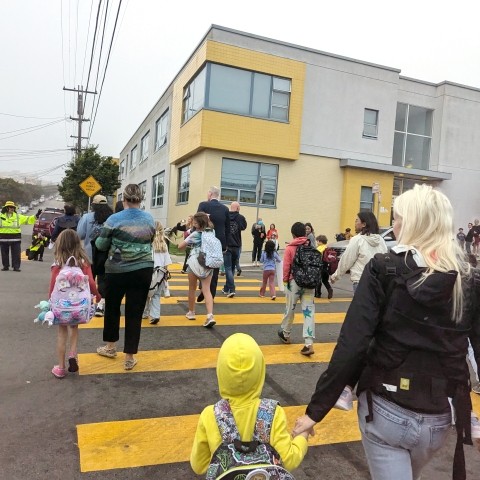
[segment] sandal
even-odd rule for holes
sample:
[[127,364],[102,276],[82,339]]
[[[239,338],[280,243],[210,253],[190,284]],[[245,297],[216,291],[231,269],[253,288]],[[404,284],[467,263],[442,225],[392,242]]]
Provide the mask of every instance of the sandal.
[[51,372],[55,377],[60,379],[65,377],[66,375],[66,369],[61,367],[57,365],[56,365],[52,368]]
[[137,363],[137,360],[134,358],[130,360],[125,360],[124,366],[125,370],[132,370]]

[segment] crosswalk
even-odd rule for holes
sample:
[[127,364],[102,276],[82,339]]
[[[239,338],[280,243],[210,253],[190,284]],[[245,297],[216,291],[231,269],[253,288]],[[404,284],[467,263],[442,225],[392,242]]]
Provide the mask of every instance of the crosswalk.
[[[150,472],[155,473],[155,466],[162,471],[156,478],[196,478],[187,464],[199,415],[203,407],[218,400],[215,370],[217,355],[223,340],[236,331],[250,333],[258,342],[264,354],[267,365],[267,379],[263,395],[278,399],[285,408],[290,428],[294,425],[295,418],[304,413],[305,404],[313,390],[316,380],[331,356],[339,330],[350,301],[349,297],[338,297],[330,300],[316,299],[316,323],[317,335],[313,357],[299,355],[302,343],[280,344],[276,334],[284,308],[284,297],[280,293],[275,301],[258,297],[261,272],[257,269],[236,280],[237,294],[234,298],[226,298],[219,294],[215,301],[216,327],[210,331],[201,327],[205,316],[204,305],[197,305],[197,320],[187,320],[184,315],[187,310],[187,276],[179,273],[180,265],[174,266],[170,283],[171,298],[162,298],[161,319],[159,325],[150,325],[147,319],[143,322],[138,363],[132,371],[123,370],[123,352],[113,359],[98,356],[94,353],[79,354],[80,379],[93,379],[100,389],[103,382],[114,382],[122,393],[114,400],[130,406],[115,417],[116,411],[113,404],[110,417],[104,421],[89,421],[86,414],[84,423],[76,425],[81,473],[126,470],[151,466]],[[315,436],[308,441],[312,448],[361,440],[355,410],[348,412],[332,410],[323,422],[317,426]],[[89,324],[81,327],[80,336],[98,339],[103,325],[103,318],[94,318]],[[153,408],[142,408],[142,397],[138,390],[140,384],[142,388],[158,389],[158,400]],[[293,340],[301,343],[301,314],[297,314],[294,325]],[[183,472],[183,476],[167,476],[166,472],[174,468]],[[121,352],[123,336],[118,345]],[[480,408],[480,404],[475,397],[476,407]],[[223,283],[219,278],[219,291]]]

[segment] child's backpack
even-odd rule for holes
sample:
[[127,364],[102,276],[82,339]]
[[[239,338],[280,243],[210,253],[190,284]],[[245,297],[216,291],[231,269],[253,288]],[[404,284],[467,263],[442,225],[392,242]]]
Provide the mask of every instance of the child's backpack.
[[220,268],[223,263],[223,253],[221,241],[217,239],[213,230],[206,230],[201,233],[201,243],[200,252],[198,256],[198,261],[201,266],[212,269],[216,268]]
[[322,254],[315,248],[311,246],[307,243],[307,244],[298,245],[292,263],[292,274],[295,281],[299,287],[313,289],[321,282],[322,260]]
[[[75,325],[88,323],[94,315],[95,307],[92,301],[89,283],[89,278],[78,265],[77,260],[72,256],[67,261],[58,274],[56,278],[54,287],[50,299],[50,309],[54,315],[53,325]],[[75,266],[70,266],[71,259],[75,262]]]
[[154,294],[157,288],[159,288],[163,282],[165,282],[171,278],[171,275],[167,268],[158,266],[159,267],[155,267],[153,271],[151,283],[149,288],[148,297],[151,298]]
[[261,399],[254,428],[253,441],[245,442],[241,440],[228,400],[222,399],[214,405],[215,418],[222,438],[222,443],[214,453],[207,471],[206,480],[220,479],[225,480],[248,479],[257,480],[296,480],[283,466],[280,456],[270,444],[270,432],[278,402],[270,399]]
[[339,259],[338,261],[337,253],[333,248],[329,247],[327,247],[324,251],[322,256],[322,260],[324,265],[325,272],[326,270],[330,276],[331,275],[337,270]]

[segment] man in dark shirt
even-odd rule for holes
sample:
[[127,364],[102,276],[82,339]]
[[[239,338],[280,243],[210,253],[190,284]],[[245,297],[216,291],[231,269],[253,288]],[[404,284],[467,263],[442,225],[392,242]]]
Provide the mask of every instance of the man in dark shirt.
[[[220,190],[217,186],[211,186],[207,194],[207,201],[204,201],[199,204],[197,211],[207,213],[214,226],[216,237],[220,240],[224,254],[224,259],[227,248],[230,232],[230,220],[229,211],[227,207],[219,202]],[[213,298],[215,298],[218,280],[219,270],[218,268],[213,270],[210,288]],[[201,293],[197,298],[197,302],[203,301],[203,294]]]

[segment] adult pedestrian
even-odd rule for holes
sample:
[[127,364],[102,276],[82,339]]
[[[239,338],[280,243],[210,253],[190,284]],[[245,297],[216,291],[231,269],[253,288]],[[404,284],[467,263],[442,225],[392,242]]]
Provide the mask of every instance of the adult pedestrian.
[[152,243],[155,233],[155,227],[154,220],[151,214],[140,209],[143,196],[140,186],[134,184],[130,184],[125,187],[123,194],[124,210],[110,216],[104,223],[100,234],[95,243],[97,248],[102,251],[108,251],[108,258],[105,264],[105,309],[103,339],[107,344],[97,348],[97,353],[102,356],[113,358],[117,356],[116,343],[119,339],[120,314],[122,300],[125,296],[125,334],[124,345],[125,361],[124,366],[125,370],[132,370],[138,361],[132,356],[137,353],[140,338],[142,318],[152,277],[153,269]]
[[52,233],[51,240],[54,243],[59,234],[64,230],[69,229],[76,230],[80,219],[78,215],[76,215],[76,210],[74,206],[70,204],[64,204],[64,215],[57,217],[54,229]]
[[480,222],[477,218],[476,220],[475,218],[474,223],[472,228],[473,232],[472,251],[471,253],[477,256],[478,256],[479,247],[480,243]]
[[83,241],[85,250],[91,263],[93,278],[97,280],[99,294],[102,296],[101,300],[97,303],[95,311],[95,316],[100,317],[104,316],[105,294],[105,264],[107,257],[107,252],[103,252],[97,249],[94,242],[100,233],[104,223],[114,212],[109,205],[105,196],[101,195],[94,195],[91,206],[92,211],[82,216],[78,223],[77,230],[78,235]]
[[227,241],[227,249],[224,255],[224,262],[226,282],[222,290],[222,292],[229,298],[235,297],[235,284],[234,280],[235,272],[235,268],[239,258],[242,244],[241,232],[247,228],[247,222],[244,216],[240,214],[240,204],[235,201],[231,203],[229,210],[230,224],[230,234]]
[[[213,224],[216,238],[220,240],[224,254],[226,253],[228,238],[230,234],[230,219],[228,207],[219,202],[220,190],[217,186],[211,186],[207,193],[207,201],[200,202],[197,211],[207,213],[212,224]],[[210,290],[212,294],[212,298],[215,298],[218,280],[219,269],[213,269],[210,285]],[[197,298],[197,302],[204,301],[203,291]]]
[[468,228],[467,234],[465,238],[465,249],[467,254],[471,254],[471,247],[473,240],[473,236],[474,232],[473,229],[473,225],[472,223],[468,223],[467,229]]
[[463,228],[459,228],[458,231],[458,233],[456,235],[457,240],[461,249],[464,250],[465,248],[465,242],[466,236],[463,230]]
[[10,253],[11,255],[11,264],[15,272],[20,272],[21,258],[21,225],[28,224],[34,224],[43,210],[39,209],[35,215],[27,216],[21,214],[17,212],[17,207],[13,201],[6,201],[1,211],[0,218],[0,240],[2,263],[3,266],[2,271],[8,271],[10,267]]
[[357,235],[351,238],[345,250],[341,256],[336,272],[330,278],[332,284],[336,282],[342,275],[349,271],[354,293],[355,293],[358,283],[365,267],[369,260],[377,253],[387,253],[387,248],[383,239],[379,234],[379,229],[377,220],[374,214],[369,211],[363,211],[358,213],[355,222],[355,230]]
[[262,218],[258,218],[256,222],[252,226],[251,233],[253,238],[252,261],[253,264],[256,268],[259,264],[260,260],[263,249],[263,244],[266,239],[266,230]]
[[466,361],[468,338],[472,344],[476,360],[480,362],[480,322],[478,302],[480,271],[471,269],[457,243],[452,241],[454,231],[452,206],[446,196],[426,185],[418,185],[394,199],[394,232],[398,242],[388,256],[376,255],[366,267],[345,318],[336,347],[326,371],[320,376],[305,415],[298,419],[293,431],[294,435],[307,431],[323,419],[335,403],[341,391],[349,381],[354,384],[358,378],[358,418],[364,447],[372,479],[418,479],[423,468],[447,440],[452,424],[450,397],[455,408],[457,439],[453,470],[455,479],[466,479],[462,443],[471,444],[471,423],[477,430],[476,419],[471,419],[470,376]]
[[314,229],[311,223],[306,221],[305,226],[306,232],[306,236],[310,243],[310,244],[313,248],[317,248],[317,246]]

